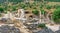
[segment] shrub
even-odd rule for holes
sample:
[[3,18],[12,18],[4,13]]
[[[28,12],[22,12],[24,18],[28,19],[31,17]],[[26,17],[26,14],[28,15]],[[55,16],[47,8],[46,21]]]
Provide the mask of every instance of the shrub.
[[38,15],[39,15],[39,11],[35,9],[35,10],[32,11],[33,14]]
[[40,8],[43,8],[44,5],[42,4],[41,3]]
[[60,8],[60,5],[56,5],[53,7],[57,9],[58,8]]
[[0,11],[1,13],[4,12],[4,8],[0,7]]
[[52,17],[55,23],[60,23],[60,8],[59,8],[57,9],[53,12],[53,13]]
[[36,1],[43,1],[41,0],[33,0]]
[[46,11],[42,9],[41,10],[41,14],[45,15],[46,13]]
[[52,6],[48,5],[46,5],[46,9],[51,9]]
[[27,5],[26,4],[22,2],[20,5],[20,7],[24,9]]
[[43,22],[42,24],[38,24],[38,29],[39,27],[42,28],[46,28],[45,24]]
[[2,14],[0,14],[0,16],[1,18]]
[[12,6],[12,11],[15,11],[17,7],[16,6]]

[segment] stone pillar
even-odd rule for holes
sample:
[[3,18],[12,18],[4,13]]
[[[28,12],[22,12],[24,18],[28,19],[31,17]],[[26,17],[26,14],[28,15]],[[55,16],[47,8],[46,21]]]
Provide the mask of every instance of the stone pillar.
[[20,17],[20,12],[21,12],[19,8],[18,13],[18,17]]

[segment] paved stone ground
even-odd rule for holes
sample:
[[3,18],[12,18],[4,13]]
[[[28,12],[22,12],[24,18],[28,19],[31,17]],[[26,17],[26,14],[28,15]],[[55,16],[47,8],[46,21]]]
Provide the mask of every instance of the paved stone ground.
[[11,26],[5,25],[4,27],[4,25],[0,27],[0,33],[20,33],[20,30],[19,29],[14,27],[15,26]]

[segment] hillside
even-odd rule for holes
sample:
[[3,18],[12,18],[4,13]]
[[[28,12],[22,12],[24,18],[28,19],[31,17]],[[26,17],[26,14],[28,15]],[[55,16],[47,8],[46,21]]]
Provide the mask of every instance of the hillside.
[[[27,0],[0,0],[0,3],[3,3],[8,1],[9,2],[22,2]],[[60,0],[43,0],[45,1],[49,1],[56,2],[60,2]],[[43,1],[41,0],[33,0],[35,1]],[[30,0],[28,0],[28,1],[29,1]],[[32,1],[32,0],[31,0],[31,1]]]
[[[48,33],[49,32],[49,33],[57,33],[57,30],[60,33],[60,0],[0,0],[0,2],[1,4],[0,4],[0,32],[3,32],[6,33],[7,32],[7,33],[11,33],[12,32],[12,33],[15,33],[16,32],[16,33]],[[18,30],[16,29],[17,31],[15,31],[14,27],[18,28]],[[13,26],[13,28],[8,26]],[[7,31],[7,28],[8,28],[8,31]],[[4,25],[7,25],[7,26]],[[12,30],[14,30],[12,31]],[[6,27],[6,28],[5,27]],[[2,28],[2,29],[1,29]],[[5,29],[4,29],[5,28]],[[10,29],[10,30],[9,30]],[[6,31],[5,31],[6,30]],[[17,31],[18,31],[18,32]]]

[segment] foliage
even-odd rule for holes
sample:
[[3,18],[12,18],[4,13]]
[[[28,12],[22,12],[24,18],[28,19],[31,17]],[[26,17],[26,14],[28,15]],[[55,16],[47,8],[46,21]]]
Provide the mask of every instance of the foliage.
[[41,1],[39,0],[33,0],[36,1]]
[[0,16],[1,18],[2,14],[0,14]]
[[52,17],[55,22],[56,23],[60,23],[60,8],[56,9],[53,13]]
[[47,5],[46,4],[46,9],[51,9],[52,7],[53,6]]
[[44,14],[42,15],[46,14],[46,11],[42,9],[41,10],[41,14]]
[[33,14],[38,15],[39,15],[39,11],[35,9],[35,10],[32,11]]
[[16,6],[12,6],[12,11],[15,11],[17,7]]
[[60,2],[60,0],[44,0],[47,1],[56,2]]
[[56,5],[53,7],[57,9],[58,8],[60,8],[60,5]]
[[38,24],[38,27],[42,28],[46,28],[45,24],[43,22],[42,24]]
[[23,2],[25,0],[9,0],[9,2]]
[[4,8],[0,7],[0,11],[1,13],[4,12]]
[[45,5],[41,4],[40,7],[41,8]]

